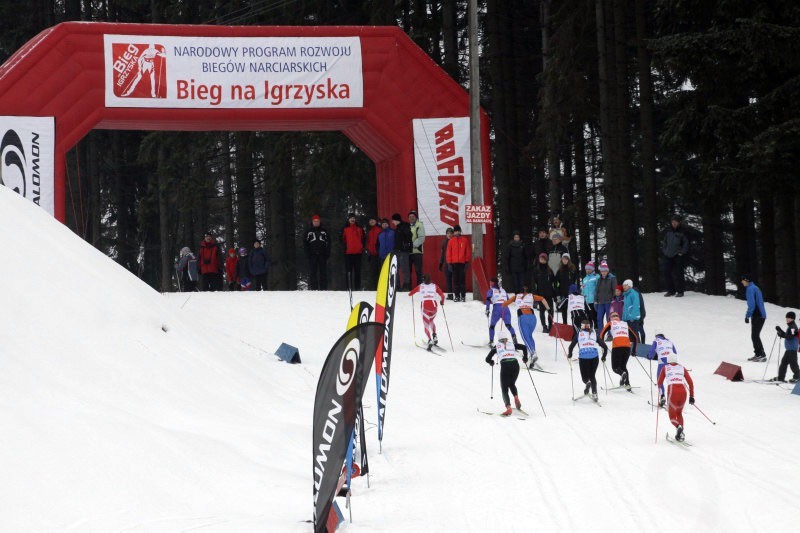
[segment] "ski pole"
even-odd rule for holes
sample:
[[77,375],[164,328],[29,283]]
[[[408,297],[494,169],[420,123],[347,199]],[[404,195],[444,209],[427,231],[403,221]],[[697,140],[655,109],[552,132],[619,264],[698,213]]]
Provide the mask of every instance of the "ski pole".
[[769,364],[770,363],[774,348],[778,337],[777,333],[776,332],[772,345],[767,363],[765,366],[764,376],[763,374],[762,378],[762,382],[766,377],[766,375]]
[[696,404],[691,404],[711,423],[713,424],[711,425],[716,425],[716,422],[715,422],[708,417]]
[[654,444],[657,444],[658,440],[658,431],[659,413],[660,409],[656,409],[656,425],[655,440]]
[[490,399],[493,399],[493,378],[494,364],[492,364],[491,367],[491,386]]
[[414,338],[415,344],[417,341],[415,323],[415,310],[414,297],[415,296],[411,295],[412,309],[411,307],[412,317],[412,330]]
[[[651,406],[651,410],[652,412],[654,406],[653,405],[654,400],[653,391],[654,384],[652,384],[652,379],[651,381],[651,385],[650,389],[651,395],[651,403],[650,401]],[[649,362],[650,372],[651,377],[652,375],[652,359],[650,359]]]
[[538,390],[532,377],[532,374],[529,368],[525,365],[527,371],[531,380],[533,386],[544,415],[545,417],[547,416],[540,397],[538,391]]
[[565,356],[569,364],[570,370],[571,382],[572,394],[572,398],[575,398],[574,386],[574,382],[573,367],[571,360],[568,356],[567,352],[561,339],[557,334],[556,336],[557,342],[561,340],[561,346]]
[[450,340],[451,346],[451,351],[455,352],[454,351],[454,348],[449,328],[449,324],[447,320],[444,304],[442,304],[441,309],[442,309],[443,317],[445,322],[449,340]]
[[[609,379],[612,379],[612,383],[613,385],[613,380],[611,376],[609,370],[608,372],[607,366],[605,362],[603,362],[603,366],[605,371],[604,377],[606,373],[607,374]],[[606,389],[607,395],[609,390],[607,384],[606,382],[606,384]],[[605,376],[604,379],[605,381]]]
[[607,374],[607,370],[606,366],[605,361],[601,361],[604,369],[603,375],[604,379],[604,386],[607,396],[608,394],[608,384],[606,374]]
[[649,380],[652,385],[653,381],[651,375],[645,368],[641,362],[640,362],[638,357],[634,355],[633,358],[635,358],[637,362],[642,369],[645,374],[647,375]]

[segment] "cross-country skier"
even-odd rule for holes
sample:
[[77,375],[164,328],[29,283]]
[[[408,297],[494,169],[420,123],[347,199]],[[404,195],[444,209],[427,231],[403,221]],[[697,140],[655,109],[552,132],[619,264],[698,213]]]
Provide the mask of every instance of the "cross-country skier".
[[574,333],[577,334],[584,319],[589,318],[589,314],[587,304],[584,296],[578,293],[578,289],[577,285],[573,284],[569,288],[569,294],[567,299],[562,300],[559,306],[569,312],[574,330]]
[[430,275],[425,274],[421,277],[423,282],[408,293],[410,297],[418,293],[423,297],[420,306],[424,326],[424,330],[427,337],[428,348],[439,343],[436,332],[436,328],[434,320],[437,314],[439,304],[444,305],[445,296],[442,290],[436,284],[431,282]]
[[486,363],[494,367],[495,362],[494,359],[496,355],[500,362],[500,374],[501,390],[504,403],[506,409],[501,416],[510,416],[512,413],[509,391],[513,394],[516,409],[521,409],[521,402],[519,398],[516,385],[516,381],[520,371],[520,367],[517,357],[517,350],[521,350],[523,354],[523,363],[528,363],[528,357],[526,347],[522,344],[518,344],[509,339],[509,333],[501,322],[497,332],[498,341],[485,358]]
[[[627,367],[627,363],[631,353],[635,353],[636,344],[639,342],[635,332],[630,328],[626,322],[620,320],[619,316],[616,312],[612,312],[610,316],[611,320],[602,329],[598,338],[598,344],[605,346],[603,339],[605,339],[606,334],[610,332],[612,343],[611,355],[612,359],[612,370],[621,377],[620,386],[625,387],[629,390],[631,389]],[[605,361],[605,355],[602,360]]]
[[682,412],[688,396],[689,404],[695,404],[693,381],[688,371],[682,366],[677,363],[677,355],[673,353],[667,357],[667,363],[659,375],[658,382],[659,386],[664,386],[666,395],[665,400],[668,409],[670,420],[677,430],[674,438],[678,441],[683,441],[685,438]]
[[794,376],[789,381],[795,384],[800,378],[800,369],[798,366],[798,347],[799,343],[798,332],[798,327],[795,321],[796,315],[792,310],[786,313],[786,329],[784,332],[780,326],[776,326],[776,331],[778,336],[784,339],[785,351],[780,363],[778,376],[770,381],[781,382],[785,381],[787,368],[791,367]]
[[518,307],[517,310],[518,322],[521,333],[522,339],[526,346],[530,355],[529,368],[533,368],[538,358],[536,351],[535,342],[533,336],[537,323],[534,308],[537,302],[542,305],[550,312],[550,308],[547,299],[541,296],[530,293],[528,283],[523,283],[521,293],[512,295],[506,302],[503,302],[503,307],[507,307],[512,303],[516,302]]
[[[658,366],[656,375],[660,375],[663,368],[667,363],[668,358],[671,353],[677,355],[677,351],[673,342],[660,333],[655,335],[655,340],[652,345],[648,354],[648,359],[653,360],[658,360]],[[664,408],[664,389],[662,385],[659,389],[662,400],[659,405]]]
[[491,308],[491,317],[489,327],[490,344],[493,343],[495,336],[495,326],[500,318],[510,332],[510,333],[515,344],[517,341],[515,332],[511,324],[511,317],[509,309],[502,304],[508,300],[508,293],[501,287],[497,277],[492,277],[490,284],[490,288],[486,295],[485,302],[485,313],[487,317],[490,315],[490,306]]
[[[593,401],[598,401],[597,390],[596,372],[599,362],[599,345],[596,334],[592,329],[592,324],[588,317],[581,320],[581,327],[577,335],[574,335],[568,350],[568,358],[571,359],[576,344],[579,349],[579,365],[582,382],[585,384],[584,395],[588,395],[591,388],[591,397]],[[607,347],[603,345],[603,359],[604,361],[607,353]]]

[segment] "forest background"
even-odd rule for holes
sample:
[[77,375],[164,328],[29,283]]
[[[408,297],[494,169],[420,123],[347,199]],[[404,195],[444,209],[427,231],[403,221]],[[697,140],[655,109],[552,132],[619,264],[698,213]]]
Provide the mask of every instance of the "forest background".
[[[516,229],[528,240],[553,212],[561,212],[576,235],[579,264],[606,256],[620,279],[634,278],[645,292],[663,288],[660,242],[671,215],[680,214],[691,243],[688,261],[689,289],[711,294],[736,293],[740,273],[755,274],[767,300],[786,306],[800,306],[800,196],[797,175],[800,164],[800,6],[795,0],[480,0],[479,4],[481,101],[491,117],[498,260]],[[261,237],[273,260],[269,287],[280,291],[305,287],[306,269],[301,237],[314,213],[336,238],[351,210],[363,221],[376,214],[375,165],[340,132],[162,132],[94,130],[68,154],[67,223],[72,230],[161,292],[176,289],[173,264],[182,245],[196,251],[205,230],[215,231],[224,247],[250,246]],[[0,36],[0,62],[45,28],[68,20],[184,24],[247,25],[398,25],[455,80],[468,90],[467,0],[35,0],[28,2],[0,0],[0,20],[7,21]],[[344,288],[343,248],[334,237],[330,277],[334,288]]]

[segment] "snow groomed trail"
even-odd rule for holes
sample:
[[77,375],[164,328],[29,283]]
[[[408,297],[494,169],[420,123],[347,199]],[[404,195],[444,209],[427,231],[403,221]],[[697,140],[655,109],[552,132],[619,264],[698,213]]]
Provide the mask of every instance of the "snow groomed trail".
[[[311,424],[315,383],[327,351],[344,330],[350,305],[346,294],[301,292],[158,294],[30,204],[0,186],[0,226],[6,230],[6,243],[21,258],[41,257],[42,250],[59,261],[13,260],[2,265],[0,419],[3,441],[0,453],[0,525],[12,531],[311,531]],[[697,405],[718,423],[714,427],[691,406],[685,412],[688,449],[665,442],[664,433],[674,431],[662,411],[657,436],[646,374],[633,359],[628,366],[636,393],[600,391],[601,408],[584,399],[573,403],[569,367],[560,348],[540,331],[535,334],[542,366],[558,374],[532,373],[548,415],[544,418],[525,369],[517,382],[528,420],[483,415],[503,409],[496,368],[493,400],[489,398],[491,369],[483,360],[488,350],[464,346],[488,341],[482,304],[471,302],[445,305],[456,353],[452,352],[441,315],[437,319],[442,356],[431,355],[413,344],[410,297],[398,295],[392,368],[382,455],[376,443],[374,382],[367,385],[364,401],[371,468],[371,488],[362,478],[353,481],[353,520],[346,531],[796,531],[796,443],[800,441],[800,398],[775,385],[730,382],[712,374],[721,360],[741,364],[747,380],[762,378],[765,364],[745,362],[751,351],[743,301],[688,293],[682,300],[647,294],[647,338],[660,331],[672,339],[695,381]],[[303,365],[286,365],[270,354],[283,341],[299,347]],[[769,347],[786,310],[770,305],[762,341]],[[777,345],[766,377],[772,377],[783,346]],[[355,297],[374,303],[374,292],[362,292]],[[575,392],[582,393],[575,367]]]

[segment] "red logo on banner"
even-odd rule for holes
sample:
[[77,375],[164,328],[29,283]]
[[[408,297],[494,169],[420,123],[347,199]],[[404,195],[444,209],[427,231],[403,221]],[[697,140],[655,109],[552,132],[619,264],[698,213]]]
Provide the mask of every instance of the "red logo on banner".
[[440,220],[450,226],[459,225],[459,204],[465,193],[464,163],[463,158],[457,151],[454,139],[454,126],[451,122],[435,133],[437,171],[439,171],[438,181],[440,216]]
[[465,207],[465,219],[467,223],[488,224],[492,224],[492,205],[479,205],[467,204]]
[[123,43],[112,43],[113,95],[122,98],[166,98],[167,94],[166,79],[166,55],[164,46],[157,44]]

